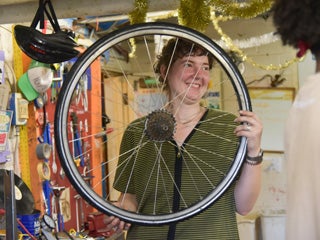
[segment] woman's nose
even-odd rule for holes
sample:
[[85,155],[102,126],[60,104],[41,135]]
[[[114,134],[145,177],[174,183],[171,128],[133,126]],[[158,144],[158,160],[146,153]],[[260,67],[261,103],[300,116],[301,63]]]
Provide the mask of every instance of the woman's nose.
[[196,67],[194,70],[195,74],[195,79],[199,79],[205,76],[206,72],[206,70],[205,72],[202,66],[198,66],[200,67]]

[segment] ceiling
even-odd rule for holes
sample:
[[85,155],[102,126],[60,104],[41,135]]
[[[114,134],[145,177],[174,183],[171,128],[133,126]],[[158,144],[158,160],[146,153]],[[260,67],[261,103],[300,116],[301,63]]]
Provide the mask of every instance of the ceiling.
[[[121,15],[126,15],[134,9],[135,0],[51,0],[55,13],[58,19],[75,18],[80,18],[84,19],[90,17],[100,17],[98,20],[94,18],[94,24],[99,23],[117,21],[114,19],[123,19]],[[0,24],[20,24],[27,25],[32,22],[39,5],[39,0],[0,0]],[[260,18],[236,20],[221,22],[221,26],[228,35],[233,39],[244,39],[257,36],[274,31],[274,28],[271,19]],[[148,13],[155,12],[173,10],[177,10],[180,4],[180,0],[148,0]],[[211,24],[208,31],[206,32],[209,37],[215,39],[220,37]],[[176,22],[178,19],[170,19]],[[165,21],[170,21],[169,19]]]
[[[72,18],[90,16],[122,15],[125,15],[134,9],[135,0],[66,0],[52,0],[53,7],[58,18]],[[0,24],[14,23],[31,22],[38,8],[39,0],[0,0]],[[179,0],[149,0],[148,11],[160,11],[177,9],[179,6]]]
[[[17,4],[22,3],[28,2],[32,2],[33,1],[31,0],[3,0],[0,2],[0,6],[3,5]],[[37,2],[37,0],[32,0],[35,2]]]

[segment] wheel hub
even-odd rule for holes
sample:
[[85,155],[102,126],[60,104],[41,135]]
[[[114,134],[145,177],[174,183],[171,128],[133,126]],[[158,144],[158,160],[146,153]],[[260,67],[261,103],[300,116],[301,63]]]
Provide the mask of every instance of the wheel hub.
[[175,132],[176,127],[176,123],[174,118],[172,114],[164,110],[157,110],[152,112],[146,117],[145,126],[145,133],[148,138],[153,141],[157,142],[161,142],[168,141],[172,140]]

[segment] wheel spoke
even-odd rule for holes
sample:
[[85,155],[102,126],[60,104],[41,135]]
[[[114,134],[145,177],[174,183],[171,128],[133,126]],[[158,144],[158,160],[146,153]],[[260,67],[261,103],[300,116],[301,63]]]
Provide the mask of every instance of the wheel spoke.
[[[246,139],[235,137],[233,132],[236,125],[232,119],[239,109],[250,110],[250,100],[241,75],[229,57],[219,46],[202,34],[190,29],[172,24],[154,23],[147,23],[123,28],[104,36],[91,46],[73,65],[68,75],[68,80],[63,83],[58,99],[55,120],[55,132],[57,148],[62,166],[72,185],[87,202],[105,214],[114,215],[128,222],[151,225],[180,221],[199,213],[215,202],[231,185],[239,171],[246,152]],[[191,83],[186,91],[171,97],[170,103],[166,94],[166,87],[169,70],[175,60],[172,53],[170,63],[164,74],[162,84],[154,68],[155,61],[164,44],[171,38],[176,38],[176,47],[182,39],[192,42],[191,53],[193,47],[200,46],[206,49],[207,54],[214,57],[215,63],[211,73],[212,85],[209,92],[203,99],[203,106],[209,109],[183,142],[179,143],[175,136],[178,127],[190,128],[190,123],[179,124],[176,120],[176,112],[170,112],[170,105],[180,99],[182,106],[191,88]],[[74,127],[81,130],[78,137],[70,124],[70,119],[73,114],[85,115],[89,123],[77,123]],[[125,198],[136,193],[138,204],[137,211],[124,210]],[[101,75],[90,70],[97,64],[101,66]],[[123,195],[118,207],[113,204],[120,194],[120,188]],[[85,158],[85,166],[79,166],[75,160],[81,158]],[[82,151],[76,151],[75,145],[82,142]],[[180,205],[175,207],[174,197],[179,199]],[[136,143],[131,149],[127,149],[127,144]],[[93,155],[102,157],[96,159],[91,159]],[[92,89],[93,85],[102,89]],[[193,137],[202,140],[192,141]],[[196,72],[192,82],[196,81]],[[214,97],[210,93],[219,93]],[[213,111],[213,107],[221,108]],[[91,124],[94,118],[96,124]],[[188,116],[194,120],[195,116]],[[82,87],[88,84],[87,89]]]

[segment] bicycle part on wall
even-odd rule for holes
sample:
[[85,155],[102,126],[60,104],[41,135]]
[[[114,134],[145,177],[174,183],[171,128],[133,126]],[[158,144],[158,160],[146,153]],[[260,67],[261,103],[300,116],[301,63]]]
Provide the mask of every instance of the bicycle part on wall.
[[[163,23],[144,23],[125,27],[108,34],[97,41],[82,54],[72,67],[65,82],[60,91],[55,114],[55,132],[57,148],[60,160],[65,172],[71,183],[83,198],[90,204],[103,213],[116,216],[127,222],[150,225],[163,224],[186,219],[204,210],[216,201],[228,188],[238,173],[246,153],[246,138],[240,138],[235,142],[229,143],[237,146],[234,151],[234,158],[230,159],[228,168],[222,171],[206,161],[203,156],[211,152],[213,160],[218,155],[214,150],[214,146],[204,146],[197,149],[200,155],[193,155],[187,151],[192,161],[183,163],[190,169],[194,169],[197,162],[206,163],[203,168],[210,168],[219,177],[218,184],[212,184],[209,176],[204,174],[198,179],[194,179],[194,187],[191,191],[197,192],[204,181],[215,186],[206,188],[197,199],[174,212],[170,211],[155,212],[151,213],[131,212],[117,207],[113,204],[120,194],[113,188],[119,155],[121,139],[124,132],[129,123],[138,118],[145,116],[147,120],[143,125],[145,129],[136,129],[149,136],[149,141],[153,144],[155,153],[150,153],[150,158],[155,155],[155,159],[149,159],[159,171],[146,170],[144,178],[161,179],[161,173],[169,174],[166,165],[161,169],[162,146],[171,142],[175,127],[174,116],[164,111],[166,96],[159,84],[153,68],[156,57],[165,42],[171,38],[184,39],[201,46],[214,56],[216,62],[212,71],[208,92],[203,100],[203,105],[212,108],[217,108],[237,115],[239,109],[246,110],[251,110],[250,100],[245,84],[239,71],[230,58],[216,43],[204,35],[191,29],[173,24]],[[73,98],[79,90],[80,83],[83,75],[97,60],[102,64],[102,76],[91,77],[91,84],[98,87],[91,89],[91,95],[94,99],[89,98],[88,111],[92,118],[100,119],[99,125],[88,125],[88,133],[85,138],[93,139],[94,144],[81,153],[94,152],[104,156],[107,151],[107,156],[97,160],[83,173],[83,168],[75,163],[72,147],[75,141],[84,139],[74,139],[75,135],[69,125],[72,114],[82,111],[83,107],[77,105]],[[157,209],[157,191],[164,189],[159,180],[159,187],[152,194],[148,188],[149,181],[139,183],[145,185],[146,192],[154,196],[154,209]],[[136,153],[143,149],[143,144],[132,151]],[[170,185],[177,186],[173,176]],[[185,199],[184,193],[180,192],[181,200]],[[209,122],[205,121],[200,124],[206,126]],[[217,136],[220,141],[225,141],[222,137]],[[92,176],[90,181],[84,176]],[[205,170],[198,166],[199,171]],[[161,127],[156,125],[161,121]],[[128,59],[129,54],[134,56]],[[171,210],[171,205],[166,207]]]

